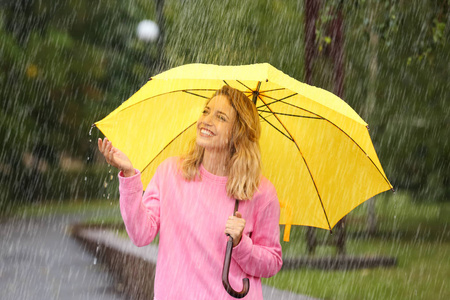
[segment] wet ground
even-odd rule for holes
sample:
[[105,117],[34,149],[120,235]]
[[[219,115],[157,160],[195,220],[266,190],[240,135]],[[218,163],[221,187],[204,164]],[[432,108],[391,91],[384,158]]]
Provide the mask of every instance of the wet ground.
[[27,299],[39,300],[62,299],[91,299],[95,300],[118,299],[124,299],[124,297],[115,293],[112,279],[106,271],[98,264],[93,256],[87,252],[74,240],[66,232],[67,226],[73,223],[83,221],[81,216],[53,216],[42,218],[35,218],[23,220],[9,220],[0,222],[0,299],[6,300]]
[[[114,282],[110,275],[97,261],[95,257],[87,251],[74,239],[67,232],[69,225],[82,222],[87,216],[73,215],[55,215],[57,216],[37,217],[26,219],[12,219],[0,221],[0,300],[22,300],[81,299],[104,300],[108,299],[113,300],[126,299],[114,287]],[[264,300],[300,300],[313,299],[306,296],[298,295],[264,286],[263,288]],[[120,239],[119,243],[128,244],[129,240]],[[132,247],[135,252],[137,247]]]

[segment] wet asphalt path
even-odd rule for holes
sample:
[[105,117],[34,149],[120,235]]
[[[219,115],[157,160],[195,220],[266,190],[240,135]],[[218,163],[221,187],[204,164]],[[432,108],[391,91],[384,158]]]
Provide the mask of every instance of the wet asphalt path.
[[19,300],[84,299],[102,300],[111,299],[124,299],[124,297],[114,292],[112,277],[98,264],[93,256],[87,252],[73,239],[67,234],[68,225],[84,220],[82,216],[66,215],[26,219],[4,220],[0,221],[0,300]]
[[[88,214],[70,215],[54,215],[24,219],[0,220],[0,300],[44,300],[63,299],[73,300],[77,299],[96,300],[122,300],[127,298],[116,292],[112,278],[102,266],[96,263],[96,259],[68,234],[68,229],[70,225],[81,222],[86,219]],[[264,300],[309,300],[314,299],[307,296],[294,294],[286,291],[282,291],[263,285]]]

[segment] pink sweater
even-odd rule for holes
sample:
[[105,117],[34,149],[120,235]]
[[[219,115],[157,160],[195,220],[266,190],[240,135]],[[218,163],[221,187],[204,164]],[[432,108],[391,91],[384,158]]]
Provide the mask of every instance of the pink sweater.
[[[135,246],[147,246],[159,232],[160,236],[155,282],[155,300],[174,299],[215,299],[235,299],[228,295],[222,284],[221,276],[225,253],[227,237],[224,233],[226,220],[233,214],[235,200],[227,196],[226,191],[227,177],[221,177],[212,174],[200,167],[201,180],[186,182],[177,171],[177,158],[169,158],[159,166],[144,194],[139,172],[134,176],[126,178],[119,174],[120,205],[122,216],[128,233]],[[258,191],[251,201],[240,201],[239,211],[246,221],[243,237],[238,245],[233,249],[229,280],[232,287],[237,291],[242,291],[242,279],[246,276],[250,281],[250,291],[244,299],[262,299],[262,291],[260,277],[271,277],[279,271],[282,265],[281,248],[279,241],[279,219],[280,209],[275,189],[267,179],[263,178]]]

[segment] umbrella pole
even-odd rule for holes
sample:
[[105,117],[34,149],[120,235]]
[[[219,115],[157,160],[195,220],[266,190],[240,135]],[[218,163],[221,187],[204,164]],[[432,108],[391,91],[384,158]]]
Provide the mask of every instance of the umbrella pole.
[[[229,238],[227,244],[222,275],[222,282],[225,289],[232,297],[237,298],[242,298],[246,296],[249,290],[249,279],[244,277],[243,281],[243,290],[240,292],[234,290],[231,286],[228,280],[229,271],[230,267],[232,251],[233,247],[233,238],[227,234]],[[237,199],[236,199],[234,211],[234,216],[238,209],[239,203]]]

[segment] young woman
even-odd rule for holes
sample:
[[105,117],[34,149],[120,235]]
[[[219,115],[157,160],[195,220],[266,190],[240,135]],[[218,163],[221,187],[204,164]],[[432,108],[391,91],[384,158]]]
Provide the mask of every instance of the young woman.
[[[259,117],[255,105],[241,92],[225,85],[209,99],[197,123],[197,135],[190,152],[180,158],[169,158],[160,165],[144,193],[139,171],[134,169],[129,159],[106,139],[97,141],[99,148],[108,163],[121,170],[119,174],[120,205],[122,216],[131,240],[138,246],[146,246],[160,233],[155,283],[155,299],[233,299],[224,289],[221,277],[228,234],[233,237],[233,250],[229,276],[229,282],[236,291],[242,291],[242,278],[250,278],[250,291],[244,299],[262,299],[262,293],[260,277],[271,277],[280,270],[282,263],[279,239],[279,223],[280,208],[274,186],[261,175],[261,158],[259,145],[260,129]],[[235,199],[239,199],[239,211],[233,216]]]

